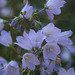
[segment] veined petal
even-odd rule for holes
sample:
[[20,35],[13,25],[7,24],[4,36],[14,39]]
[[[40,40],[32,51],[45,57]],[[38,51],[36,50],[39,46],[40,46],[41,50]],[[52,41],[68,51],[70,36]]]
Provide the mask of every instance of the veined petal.
[[53,12],[52,14],[51,11],[47,9],[46,10],[46,11],[50,19],[51,20],[55,19],[54,18]]
[[60,68],[58,75],[66,75],[67,73],[65,69],[64,68]]
[[74,68],[70,68],[67,72],[67,75],[75,75]]
[[48,59],[56,60],[57,55],[60,53],[60,47],[55,43],[50,43],[52,42],[48,43],[47,43],[44,48],[43,53],[44,56]]
[[12,61],[7,64],[7,65],[3,70],[3,71],[2,75],[20,75],[19,68],[19,67],[16,61]]
[[35,65],[39,65],[40,63],[40,62],[34,54],[30,53],[25,53],[22,57],[22,68],[28,68],[34,71],[35,67]]
[[9,47],[10,44],[12,44],[12,40],[11,35],[10,33],[5,31],[4,29],[2,32],[1,30],[0,42],[2,44],[5,46]]

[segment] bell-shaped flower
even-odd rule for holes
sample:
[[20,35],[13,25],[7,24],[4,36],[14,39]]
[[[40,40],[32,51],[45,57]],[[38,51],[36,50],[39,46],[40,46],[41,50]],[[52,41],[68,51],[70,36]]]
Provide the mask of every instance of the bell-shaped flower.
[[19,68],[19,67],[16,61],[12,61],[10,62],[9,62],[3,70],[2,73],[2,75],[20,75]]
[[0,19],[0,31],[4,28],[3,19]]
[[22,10],[20,11],[23,13],[25,12],[24,16],[22,13],[21,15],[20,13],[20,17],[23,17],[21,18],[26,17],[24,18],[29,19],[30,18],[33,11],[34,11],[32,5],[31,7],[29,3],[28,5],[28,0],[27,0],[26,4]]
[[61,32],[59,36],[58,43],[59,44],[63,46],[73,45],[72,44],[74,43],[67,37],[70,37],[73,33],[70,29],[69,31]]
[[43,41],[46,37],[45,35],[44,37],[44,33],[43,35],[42,30],[40,30],[36,32],[34,30],[30,29],[30,31],[28,35],[32,43],[32,46],[35,47],[40,47]]
[[10,44],[12,44],[12,40],[10,32],[8,32],[4,30],[2,30],[1,33],[0,40],[0,44],[4,45],[5,46],[9,47]]
[[18,43],[14,43],[25,49],[30,50],[33,48],[31,47],[40,47],[42,43],[45,38],[44,33],[43,35],[42,30],[40,30],[36,33],[35,31],[31,29],[28,35],[24,30],[23,36],[17,36],[17,38],[16,38]]
[[58,41],[58,37],[61,31],[62,30],[56,27],[55,26],[53,23],[49,23],[49,24],[42,28],[43,32],[46,37],[46,42]]
[[0,57],[0,69],[4,68],[7,64],[7,61],[2,57]]
[[6,7],[4,6],[7,4],[7,0],[0,0],[0,8]]
[[59,8],[63,7],[66,2],[63,0],[47,0],[47,2],[45,6],[46,7],[48,7],[48,9],[46,9],[46,11],[51,20],[55,19],[54,18],[54,14],[57,15],[61,14],[61,9]]
[[66,71],[64,68],[60,68],[58,75],[75,75],[74,68],[71,68]]
[[53,72],[55,67],[55,61],[52,61],[48,66],[48,75],[52,75]]
[[43,53],[44,58],[54,60],[56,60],[57,55],[60,53],[60,47],[56,44],[58,43],[54,42],[50,43],[52,42],[48,43],[44,46]]
[[28,36],[28,35],[24,30],[23,35],[24,36],[17,36],[17,38],[16,38],[18,43],[13,43],[16,44],[25,49],[30,50],[32,49],[32,45],[31,41]]
[[60,31],[62,30],[56,27],[55,26],[53,23],[49,23],[49,24],[42,28],[44,35],[46,35],[46,40],[45,38],[46,42],[53,42],[54,41],[63,46],[66,46],[74,44],[73,43],[69,38],[72,34],[73,32],[71,30],[63,32]]
[[30,53],[25,53],[22,57],[22,68],[29,68],[29,69],[34,71],[35,69],[35,65],[39,65],[40,63],[40,62],[36,56],[34,54]]

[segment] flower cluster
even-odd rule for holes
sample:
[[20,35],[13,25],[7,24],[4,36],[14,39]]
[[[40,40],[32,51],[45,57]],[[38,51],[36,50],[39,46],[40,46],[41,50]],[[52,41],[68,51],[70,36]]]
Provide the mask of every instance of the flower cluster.
[[[19,35],[13,36],[16,37],[16,40],[14,41],[11,35],[12,33],[10,31],[8,32],[4,30],[2,30],[4,26],[3,21],[4,20],[0,19],[0,29],[1,33],[0,38],[0,44],[4,45],[4,46],[13,48],[18,55],[19,53],[19,57],[21,61],[13,61],[13,60],[8,63],[4,58],[0,57],[0,75],[18,75],[22,74],[21,75],[25,74],[25,71],[27,75],[31,75],[32,70],[34,73],[35,69],[39,69],[40,71],[40,75],[52,75],[53,72],[56,71],[56,64],[60,64],[61,63],[59,59],[60,53],[61,53],[61,49],[60,46],[67,48],[69,46],[73,44],[73,43],[70,39],[69,37],[74,33],[70,30],[62,32],[61,29],[60,29],[53,24],[52,22],[35,31],[34,27],[38,27],[37,25],[38,25],[41,24],[42,27],[42,25],[43,24],[38,21],[37,20],[34,24],[35,20],[35,17],[33,17],[40,13],[43,10],[45,10],[50,18],[51,20],[51,22],[54,18],[54,14],[57,15],[61,14],[61,9],[59,8],[63,7],[66,2],[63,0],[47,0],[47,2],[48,3],[44,4],[44,9],[43,9],[39,11],[35,11],[35,9],[31,6],[30,5],[27,0],[25,5],[23,9],[22,9],[20,14],[19,17],[14,18],[10,24],[10,26],[13,30],[17,30],[16,34],[17,33],[22,31],[23,30],[24,30],[23,35],[24,36]],[[70,68],[66,73],[65,69],[61,68],[57,74],[60,75],[74,75],[74,69],[72,68]],[[30,25],[31,22],[31,25],[28,31],[27,29],[26,29],[24,24],[26,20]],[[15,45],[19,48],[16,49],[23,48],[21,49],[22,53],[21,52],[17,52],[15,48],[17,48],[13,45]],[[37,23],[38,24],[36,25],[35,25],[36,23]],[[73,71],[72,73],[70,72]],[[20,22],[21,21],[23,22]]]

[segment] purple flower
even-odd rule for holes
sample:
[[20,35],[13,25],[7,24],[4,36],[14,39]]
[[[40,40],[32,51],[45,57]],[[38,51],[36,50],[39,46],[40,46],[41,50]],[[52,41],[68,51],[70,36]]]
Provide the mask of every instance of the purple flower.
[[9,47],[10,44],[12,44],[12,40],[10,32],[5,32],[7,31],[3,30],[1,32],[0,40],[0,44],[4,44],[2,45]]
[[[7,61],[2,57],[0,57],[0,69],[4,68],[7,64]],[[2,67],[2,65],[3,65],[3,66]]]
[[23,36],[19,36],[16,38],[18,43],[14,43],[25,49],[30,50],[33,48],[31,47],[40,47],[42,43],[45,38],[44,33],[43,35],[42,30],[40,30],[37,32],[35,32],[35,31],[31,29],[28,35],[24,30]]
[[64,68],[60,68],[58,75],[75,75],[74,68],[72,68],[68,69],[68,70],[67,72]]
[[49,59],[56,60],[57,55],[60,53],[60,47],[56,44],[58,43],[54,42],[50,43],[52,42],[48,43],[44,46],[44,48],[43,52],[44,58]]
[[53,71],[55,67],[55,61],[53,61],[49,64],[48,69],[48,74],[51,75],[52,75]]
[[24,27],[19,25],[17,27],[19,31],[24,30]]
[[40,63],[40,62],[36,56],[34,54],[30,53],[25,53],[22,57],[22,68],[29,68],[29,69],[34,71],[35,69],[35,65],[39,65]]
[[[28,3],[28,0],[27,0],[26,4],[22,10],[21,9],[22,14],[23,12],[27,12],[26,13],[24,16],[27,20],[28,19],[30,18],[33,11],[34,11],[32,5],[31,7]],[[21,15],[19,16],[23,18],[23,15],[19,14]]]
[[11,26],[15,26],[19,23],[18,22],[17,23],[14,19],[11,23]]
[[45,6],[46,7],[48,7],[48,9],[46,9],[46,11],[51,20],[55,19],[54,18],[54,15],[53,14],[57,15],[61,14],[61,9],[59,8],[63,7],[66,2],[63,0],[48,0]]
[[28,35],[24,30],[23,35],[24,36],[17,36],[17,37],[16,39],[18,43],[13,43],[16,44],[25,49],[30,50],[32,49],[32,45],[31,41],[28,36]]
[[58,43],[59,44],[63,46],[73,45],[72,44],[74,43],[67,37],[70,37],[71,36],[73,32],[70,30],[69,31],[61,32],[59,36]]
[[34,30],[30,29],[30,31],[28,35],[30,40],[31,40],[33,48],[34,47],[40,47],[43,41],[46,37],[45,35],[44,37],[44,33],[43,35],[42,30],[40,30],[36,32]]
[[60,29],[56,27],[55,27],[53,23],[49,23],[48,25],[42,28],[44,35],[46,35],[46,40],[45,38],[46,42],[54,42],[54,41],[61,45],[62,46],[66,46],[74,44],[73,43],[69,38],[72,34],[73,32],[71,30],[63,32],[61,32],[61,29]]
[[2,73],[3,71],[2,75],[20,75],[19,68],[19,67],[16,61],[13,61],[9,62],[3,70]]
[[6,7],[4,6],[7,4],[7,0],[0,0],[0,8]]
[[49,42],[56,41],[57,43],[59,35],[61,33],[61,29],[60,29],[56,27],[55,26],[53,23],[50,23],[48,24],[44,27],[42,29],[45,36],[46,34],[46,42]]
[[0,19],[0,31],[4,28],[3,19]]

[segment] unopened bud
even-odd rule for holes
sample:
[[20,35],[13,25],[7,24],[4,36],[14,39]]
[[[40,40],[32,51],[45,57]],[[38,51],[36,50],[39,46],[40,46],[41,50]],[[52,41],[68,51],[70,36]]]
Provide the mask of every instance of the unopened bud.
[[60,65],[61,67],[61,59],[57,57],[56,59],[56,63]]
[[26,5],[27,0],[23,0],[24,5]]
[[17,47],[17,53],[20,54],[21,52],[21,48],[19,47]]

